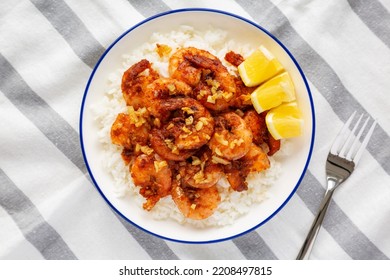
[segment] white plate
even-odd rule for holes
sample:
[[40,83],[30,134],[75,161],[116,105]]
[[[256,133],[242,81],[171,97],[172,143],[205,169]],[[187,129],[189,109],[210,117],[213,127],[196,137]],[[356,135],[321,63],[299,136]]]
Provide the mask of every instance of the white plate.
[[[152,234],[169,240],[192,243],[202,243],[222,241],[244,234],[262,225],[274,216],[288,201],[295,192],[303,177],[309,162],[314,142],[314,129],[315,123],[313,102],[308,84],[300,67],[286,47],[266,30],[252,22],[239,16],[220,11],[204,9],[186,9],[172,11],[149,18],[130,29],[117,39],[105,52],[94,69],[89,80],[83,97],[80,120],[80,135],[83,154],[89,173],[98,190],[110,206],[130,223]],[[281,62],[292,77],[296,90],[298,102],[304,116],[305,124],[303,136],[291,140],[292,155],[284,160],[282,173],[275,185],[269,188],[270,198],[259,204],[254,206],[249,213],[237,220],[234,224],[222,227],[201,229],[186,225],[181,225],[174,221],[159,221],[152,218],[150,214],[126,199],[116,197],[112,191],[113,180],[104,169],[101,162],[102,156],[102,150],[97,137],[98,129],[89,106],[95,103],[104,95],[108,75],[113,72],[121,65],[123,60],[122,55],[129,52],[148,40],[154,32],[166,33],[172,30],[177,30],[178,26],[183,24],[192,26],[197,30],[206,30],[211,26],[228,31],[229,37],[245,44],[251,44],[255,48],[262,44],[272,52]]]

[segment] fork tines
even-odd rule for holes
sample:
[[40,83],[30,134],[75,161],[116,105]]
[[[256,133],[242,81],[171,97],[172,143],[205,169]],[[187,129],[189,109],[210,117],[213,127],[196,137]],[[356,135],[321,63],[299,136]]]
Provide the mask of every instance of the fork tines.
[[349,128],[356,114],[356,110],[346,122],[343,127],[338,134],[331,148],[330,152],[333,154],[354,162],[356,165],[368,143],[376,125],[377,121],[375,119],[371,126],[368,130],[363,138],[361,144],[359,140],[361,138],[370,119],[368,116],[365,121],[361,126],[359,130],[356,135],[356,132],[363,118],[363,114],[361,114],[351,131]]

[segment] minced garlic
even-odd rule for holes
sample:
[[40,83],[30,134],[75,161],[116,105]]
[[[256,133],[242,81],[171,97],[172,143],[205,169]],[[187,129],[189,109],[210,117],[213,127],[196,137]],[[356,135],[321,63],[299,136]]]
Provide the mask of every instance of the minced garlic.
[[213,155],[212,158],[212,162],[215,163],[219,163],[225,165],[229,164],[230,163],[229,161]]
[[175,94],[176,88],[177,87],[173,84],[168,84],[167,87],[169,91],[170,96],[171,95]]
[[188,134],[192,133],[191,132],[191,130],[189,130],[186,126],[183,126],[182,129],[182,131]]
[[167,163],[164,159],[164,161],[154,161],[154,167],[156,172],[158,172],[163,168],[169,165]]
[[185,119],[185,121],[186,125],[190,125],[193,124],[194,119],[193,116],[189,116],[189,117]]
[[154,151],[153,149],[147,146],[143,146],[137,143],[135,147],[135,152],[140,152],[140,151],[145,154],[147,155],[151,155]]
[[221,144],[225,146],[228,146],[229,144],[229,143],[224,137],[224,136],[218,133],[216,133],[214,134],[217,141]]
[[133,106],[128,106],[127,109],[128,114],[130,119],[130,123],[136,125],[134,126],[139,127],[146,123],[146,118],[145,120],[144,115],[147,111],[148,110],[144,107],[137,110],[135,110]]
[[159,118],[155,118],[153,122],[155,126],[159,128],[160,126],[161,128],[161,120]]
[[143,153],[147,155],[151,155],[154,151],[153,149],[147,146],[141,146],[140,149]]
[[195,165],[200,165],[201,164],[201,160],[197,157],[196,156],[192,156],[192,165],[197,166]]
[[203,127],[204,123],[202,121],[198,121],[195,126],[196,131],[200,131]]
[[182,109],[185,113],[190,114],[194,114],[194,111],[189,107],[183,107]]
[[208,125],[209,123],[209,119],[205,117],[200,117],[199,120],[200,121],[205,125]]
[[219,148],[217,146],[214,150],[215,153],[219,156],[223,156],[223,155]]

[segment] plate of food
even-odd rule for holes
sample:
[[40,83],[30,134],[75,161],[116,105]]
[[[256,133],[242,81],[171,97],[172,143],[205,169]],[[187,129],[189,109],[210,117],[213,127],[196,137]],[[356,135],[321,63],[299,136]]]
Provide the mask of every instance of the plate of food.
[[185,9],[171,11],[148,18],[131,28],[114,41],[102,56],[93,70],[86,87],[82,102],[80,118],[80,138],[83,155],[89,174],[97,189],[105,200],[116,212],[133,225],[151,234],[168,240],[190,243],[218,242],[242,235],[264,224],[280,211],[294,194],[300,183],[308,166],[314,142],[315,120],[312,96],[303,72],[294,57],[280,41],[262,27],[242,17],[221,11],[206,9]]

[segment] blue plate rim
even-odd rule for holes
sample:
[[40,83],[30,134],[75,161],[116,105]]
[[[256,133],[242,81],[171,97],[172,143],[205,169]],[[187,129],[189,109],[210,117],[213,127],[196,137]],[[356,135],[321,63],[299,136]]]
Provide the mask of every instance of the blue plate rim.
[[[79,135],[82,154],[88,173],[95,187],[106,202],[119,216],[137,228],[151,235],[165,240],[188,244],[207,244],[221,242],[233,239],[244,235],[262,226],[270,220],[285,206],[295,193],[300,185],[307,170],[310,162],[314,146],[316,124],[314,104],[312,94],[308,83],[302,69],[292,54],[282,42],[266,29],[252,21],[236,14],[222,10],[205,8],[186,8],[182,9],[176,9],[160,13],[145,19],[134,25],[117,38],[106,50],[99,59],[94,68],[89,78],[82,98],[79,121]],[[83,116],[86,98],[93,78],[101,62],[110,51],[122,38],[135,29],[154,19],[177,13],[182,13],[184,12],[207,12],[225,15],[241,20],[261,30],[269,36],[282,47],[292,60],[297,68],[303,80],[308,93],[311,110],[312,124],[312,131],[310,147],[307,159],[301,175],[298,180],[293,190],[283,203],[269,216],[261,222],[255,226],[238,234],[223,238],[213,240],[199,241],[192,241],[170,238],[153,232],[146,229],[132,221],[119,211],[108,199],[100,188],[91,170],[84,147],[83,134]]]

